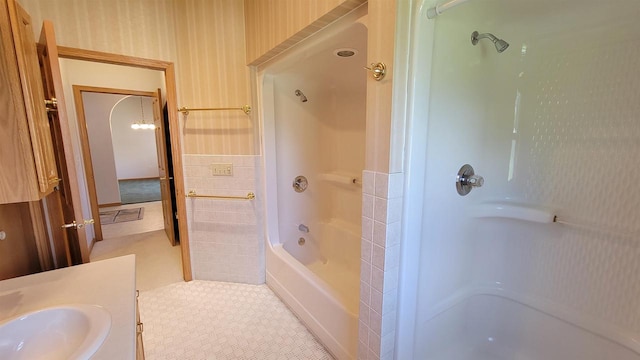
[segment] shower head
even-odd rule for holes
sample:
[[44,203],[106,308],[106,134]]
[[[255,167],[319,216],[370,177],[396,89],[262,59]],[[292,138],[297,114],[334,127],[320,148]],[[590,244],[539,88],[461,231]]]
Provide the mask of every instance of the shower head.
[[490,39],[493,43],[498,53],[501,53],[506,50],[509,46],[507,42],[503,40],[498,38],[490,33],[486,33],[480,34],[475,30],[471,35],[471,41],[473,45],[476,45],[480,39],[486,38]]
[[295,95],[299,97],[300,97],[301,101],[303,102],[307,102],[308,100],[306,96],[298,89],[295,90]]

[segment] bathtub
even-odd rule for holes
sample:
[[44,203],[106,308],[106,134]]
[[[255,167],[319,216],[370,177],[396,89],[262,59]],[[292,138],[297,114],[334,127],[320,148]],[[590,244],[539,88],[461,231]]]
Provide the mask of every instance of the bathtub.
[[[308,267],[304,265],[285,250],[283,244],[273,245],[267,241],[266,256],[267,269],[266,280],[268,285],[289,307],[337,359],[354,359],[357,349],[357,340],[358,319],[357,310],[348,309],[341,300],[344,296]],[[330,261],[324,264],[317,258],[313,267],[320,267],[324,276],[340,277],[340,267],[332,267]]]
[[601,322],[574,315],[571,310],[563,310],[543,302],[524,298],[504,291],[492,289],[478,289],[459,293],[438,305],[423,325],[422,334],[429,334],[426,339],[421,339],[417,353],[426,354],[426,359],[435,360],[613,360],[640,360],[640,345],[637,334],[627,334],[612,326],[604,326]]
[[332,294],[343,306],[347,312],[357,314],[359,305],[359,291],[353,291],[359,288],[360,281],[359,276],[360,267],[358,261],[354,261],[348,256],[360,255],[360,233],[338,219],[333,219],[315,224],[317,236],[310,233],[305,238],[306,242],[300,245],[295,238],[286,240],[282,245],[283,249],[300,263],[309,269],[315,277],[324,284],[328,284],[332,289]]
[[[366,5],[363,5],[258,69],[258,97],[261,101],[264,163],[264,182],[266,278],[267,285],[283,300],[328,350],[339,360],[356,359],[358,343],[362,193],[361,178],[365,163],[366,114],[366,91],[367,75],[365,71],[367,48]],[[295,185],[304,176],[304,189]],[[347,52],[349,56],[338,55]]]

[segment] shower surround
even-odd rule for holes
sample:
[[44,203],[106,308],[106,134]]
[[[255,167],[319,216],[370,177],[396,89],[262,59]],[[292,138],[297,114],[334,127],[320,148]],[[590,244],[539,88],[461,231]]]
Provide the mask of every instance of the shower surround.
[[266,282],[338,359],[355,359],[358,345],[358,318],[360,302],[360,275],[363,182],[365,155],[366,104],[366,79],[367,29],[362,18],[366,13],[366,8],[361,8],[301,43],[284,55],[260,68],[259,81],[263,110],[266,223]]
[[[615,6],[597,1],[542,2],[491,0],[466,2],[428,21],[425,12],[435,3],[416,1],[415,12],[412,119],[410,182],[421,185],[410,188],[405,199],[421,206],[420,225],[407,224],[405,260],[415,253],[414,263],[401,265],[420,273],[414,284],[402,284],[404,297],[416,290],[414,305],[406,301],[401,305],[416,317],[411,320],[401,319],[399,326],[409,328],[414,325],[412,348],[396,349],[406,358],[453,359],[640,359],[640,262],[639,193],[633,180],[640,175],[640,124],[637,120],[640,77],[637,68],[640,27],[633,15],[639,10],[636,1],[617,1]],[[462,198],[455,190],[456,173],[463,164],[471,164],[486,181]],[[474,31],[495,33],[511,45],[500,54],[489,41],[480,41],[474,47],[469,36]],[[431,63],[431,73],[424,73],[424,65]],[[419,241],[411,241],[412,234],[420,233]]]

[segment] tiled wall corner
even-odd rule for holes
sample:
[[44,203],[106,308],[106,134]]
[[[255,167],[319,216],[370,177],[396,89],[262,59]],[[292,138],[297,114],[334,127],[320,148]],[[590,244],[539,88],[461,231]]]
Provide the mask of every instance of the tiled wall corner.
[[395,342],[399,268],[403,186],[403,173],[390,174],[368,171],[363,171],[363,193],[361,259],[360,309],[358,359],[364,360],[393,359]]
[[[255,200],[229,200],[198,198],[187,198],[187,210],[192,266],[195,279],[261,284],[265,281],[264,243],[261,235],[262,219],[259,214],[261,200],[258,195]],[[233,156],[185,155],[184,159],[186,191],[194,190],[199,194],[208,195],[245,196],[249,192],[256,192],[256,183],[259,160],[258,156]],[[233,176],[213,176],[211,168],[212,163],[233,163]]]

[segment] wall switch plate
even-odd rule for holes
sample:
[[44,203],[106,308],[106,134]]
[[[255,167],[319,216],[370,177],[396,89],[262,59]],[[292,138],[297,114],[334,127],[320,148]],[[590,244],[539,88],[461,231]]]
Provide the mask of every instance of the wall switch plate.
[[233,174],[233,164],[229,163],[213,163],[215,164],[211,164],[212,175],[215,176],[232,176]]

